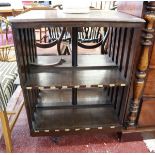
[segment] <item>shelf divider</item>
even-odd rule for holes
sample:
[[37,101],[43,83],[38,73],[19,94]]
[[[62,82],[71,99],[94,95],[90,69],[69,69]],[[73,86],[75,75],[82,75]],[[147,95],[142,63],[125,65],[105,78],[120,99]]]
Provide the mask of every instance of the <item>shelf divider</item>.
[[[72,27],[72,35],[71,33],[72,37],[72,65],[73,67],[77,67],[78,66],[77,61],[78,63],[77,58],[78,60],[77,54],[77,50],[78,36],[78,27]],[[72,88],[72,105],[77,105],[77,88]]]
[[77,88],[72,88],[72,105],[77,105]]
[[72,66],[76,67],[77,65],[78,67],[77,61],[78,57],[77,59],[77,49],[78,35],[78,28],[76,27],[72,27],[72,35],[71,33],[72,39]]

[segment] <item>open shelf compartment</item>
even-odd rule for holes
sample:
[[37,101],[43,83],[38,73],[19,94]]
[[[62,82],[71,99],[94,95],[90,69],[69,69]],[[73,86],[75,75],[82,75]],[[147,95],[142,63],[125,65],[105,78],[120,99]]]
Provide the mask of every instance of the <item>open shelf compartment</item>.
[[[59,69],[66,68],[71,68],[72,66],[72,59],[71,55],[62,55],[60,56],[37,56],[34,62],[30,64],[31,68],[31,70],[30,70],[32,73],[37,72],[48,72],[53,70],[51,69],[58,67]],[[77,55],[78,59],[78,64],[77,68],[99,68],[114,68],[118,67],[116,65],[111,59],[108,55]],[[58,63],[62,58],[63,62],[57,65],[54,65],[54,64]],[[52,67],[53,64],[54,66]]]
[[35,111],[33,113],[33,122],[32,120],[33,127],[33,131],[36,133],[42,132],[47,134],[51,134],[51,132],[58,133],[59,131],[66,132],[70,131],[89,130],[103,130],[108,128],[112,130],[118,130],[122,127],[118,120],[117,116],[114,110],[114,108],[109,99],[107,94],[108,90],[106,89],[98,89],[94,88],[96,89],[80,89],[77,93],[78,96],[77,105],[72,105],[71,96],[71,90],[60,90],[40,91],[39,93],[38,102],[36,105]]
[[[71,108],[73,107],[72,102],[72,90],[70,89],[65,90],[61,89],[63,90],[43,90],[39,91],[38,102],[36,106],[38,108],[51,108],[55,109],[64,108]],[[73,106],[77,108],[88,107],[102,107],[107,104],[110,104],[110,101],[107,94],[108,94],[108,89],[99,89],[94,88],[90,89],[77,89],[77,103],[76,107],[75,105]]]
[[98,130],[103,129],[108,127],[112,129],[119,128],[121,127],[120,123],[119,123],[114,111],[112,105],[105,105],[105,106],[98,108],[100,107],[84,108],[78,108],[58,109],[45,109],[37,108],[35,112],[34,113],[34,117],[35,121],[33,121],[33,127],[36,132],[42,131],[43,132],[49,132],[68,131],[76,131],[79,129],[83,130],[100,129]]

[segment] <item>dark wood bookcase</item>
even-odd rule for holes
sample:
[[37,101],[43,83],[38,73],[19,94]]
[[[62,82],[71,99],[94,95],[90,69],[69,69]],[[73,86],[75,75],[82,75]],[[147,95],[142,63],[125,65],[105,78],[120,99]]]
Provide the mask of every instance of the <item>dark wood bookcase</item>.
[[[16,17],[11,21],[12,25],[20,81],[22,87],[30,130],[31,136],[36,136],[71,133],[85,132],[97,130],[99,131],[120,131],[125,128],[135,125],[130,116],[135,112],[129,110],[129,106],[132,104],[133,94],[132,88],[134,79],[135,79],[137,60],[140,54],[141,31],[144,27],[145,20],[134,16],[119,12],[113,11],[108,12],[100,10],[94,10],[87,14],[65,14],[61,11],[55,10],[35,10],[23,14]],[[36,48],[35,29],[43,27],[49,27],[51,26],[68,27],[72,29],[71,36],[72,40],[71,45],[72,53],[71,55],[49,56],[38,56]],[[109,28],[108,47],[106,55],[82,55],[78,54],[78,27],[83,27],[88,26],[92,27],[96,26]],[[63,59],[63,63],[55,66],[49,65],[59,61]]]

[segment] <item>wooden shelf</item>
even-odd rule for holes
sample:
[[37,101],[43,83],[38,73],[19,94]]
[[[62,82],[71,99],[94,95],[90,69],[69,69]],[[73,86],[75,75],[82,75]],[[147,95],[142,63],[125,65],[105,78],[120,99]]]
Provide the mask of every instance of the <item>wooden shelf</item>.
[[48,109],[37,108],[35,112],[34,113],[33,130],[36,132],[49,132],[47,133],[53,132],[66,131],[66,132],[70,131],[89,130],[94,129],[98,129],[100,130],[108,127],[109,129],[120,128],[121,126],[119,123],[112,106],[110,105],[106,105],[102,107],[86,108],[78,108],[58,109],[52,109],[48,108]]
[[58,70],[53,70],[53,72],[51,73],[31,73],[28,75],[28,79],[26,83],[26,88],[29,89],[35,88],[44,89],[48,89],[67,88],[76,88],[83,87],[87,88],[96,87],[115,86],[126,86],[127,82],[125,80],[121,75],[118,69],[102,69],[104,70],[98,69],[86,69],[80,70],[75,68],[74,70],[65,69],[60,71]]
[[[54,109],[63,108],[72,108],[72,90],[70,89],[66,89],[68,90],[44,90],[39,92],[38,103],[36,106],[38,108],[56,108]],[[107,89],[98,89],[95,88],[91,89],[78,89],[77,94],[77,103],[76,107],[80,108],[83,107],[95,107],[93,106],[102,107],[106,104],[110,104],[110,102],[107,95]]]
[[[33,73],[46,72],[50,72],[54,69],[61,69],[72,68],[72,59],[71,55],[69,56],[65,56],[61,55],[63,56],[38,56],[32,66],[32,63],[31,66],[30,72]],[[108,55],[78,55],[78,64],[77,68],[80,69],[90,69],[88,68],[95,69],[109,69],[118,67],[116,65],[111,59]],[[59,62],[61,58],[62,58],[65,62],[60,65],[55,66],[51,66],[51,64],[53,64]]]

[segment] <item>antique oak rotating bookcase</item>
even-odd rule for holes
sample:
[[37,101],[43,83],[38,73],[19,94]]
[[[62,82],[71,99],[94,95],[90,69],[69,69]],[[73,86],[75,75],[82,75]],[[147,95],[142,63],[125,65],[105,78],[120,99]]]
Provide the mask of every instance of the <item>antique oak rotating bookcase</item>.
[[[108,131],[120,131],[124,128],[136,125],[131,116],[135,112],[129,108],[133,103],[133,93],[132,89],[136,71],[137,60],[140,54],[141,29],[142,30],[145,22],[143,19],[123,13],[114,11],[107,12],[100,10],[93,10],[86,14],[65,14],[59,10],[34,10],[18,16],[11,20],[12,26],[17,59],[20,82],[22,87],[30,130],[31,136],[49,135],[71,133],[88,132],[96,130],[100,132],[107,130]],[[55,26],[71,28],[71,47],[72,51],[71,55],[47,56],[41,56],[37,55],[35,34],[35,28],[49,27],[57,27]],[[78,27],[86,27],[84,26],[95,27],[106,27],[109,29],[107,55],[82,55],[78,54]]]

